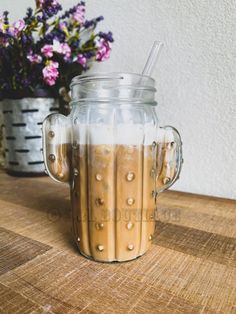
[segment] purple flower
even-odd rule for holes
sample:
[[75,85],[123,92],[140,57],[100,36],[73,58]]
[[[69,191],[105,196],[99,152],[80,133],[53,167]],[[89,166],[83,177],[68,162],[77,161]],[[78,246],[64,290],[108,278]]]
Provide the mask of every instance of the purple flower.
[[31,34],[27,35],[26,35],[24,31],[21,35],[22,48],[23,46],[24,48],[22,49],[26,49],[28,51],[30,47],[32,47],[33,44],[34,46],[34,39]]
[[27,56],[27,58],[31,63],[36,64],[40,63],[42,62],[42,58],[41,56],[37,54],[33,54],[31,50],[30,52]]
[[81,24],[83,24],[85,20],[85,6],[84,4],[80,4],[76,6],[76,10],[72,15],[73,19]]
[[98,34],[100,38],[103,38],[107,41],[112,43],[114,41],[112,32],[105,33],[103,32],[99,32],[99,34]]
[[33,9],[29,7],[28,9],[27,7],[27,16],[28,18],[32,17],[33,11]]
[[74,6],[68,10],[64,12],[64,13],[61,17],[61,19],[69,18],[70,16],[74,16],[72,15],[78,10],[76,9],[80,6],[85,8],[85,3],[86,2],[82,1],[80,3],[75,6]]
[[16,37],[22,32],[25,26],[25,22],[23,20],[19,20],[15,22],[14,21],[13,25],[8,28],[8,32],[11,36]]
[[5,24],[9,24],[9,22],[8,18],[9,12],[8,11],[4,11],[3,14],[4,18],[4,22]]
[[60,4],[59,4],[57,0],[39,0],[39,6],[43,11],[44,16],[47,17],[52,17],[52,16],[57,14],[62,8]]
[[85,52],[83,53],[86,58],[89,59],[95,57],[96,53],[97,52],[91,51],[87,51],[89,52]]
[[96,18],[91,20],[86,20],[83,25],[85,27],[83,28],[88,28],[92,27],[95,28],[98,22],[102,21],[103,19],[104,21],[104,17],[102,16],[100,16]]
[[61,42],[65,42],[66,40],[66,36],[65,32],[64,32],[57,28],[58,29],[53,29],[52,31],[47,33],[44,38],[39,41],[43,44],[47,44],[52,45],[54,40]]
[[25,23],[28,25],[30,25],[32,23],[33,19],[32,17],[33,13],[33,9],[31,8],[27,8],[26,16],[24,18]]
[[84,68],[85,66],[87,62],[87,61],[86,57],[82,54],[78,54],[77,58],[77,62],[83,66]]
[[67,22],[60,22],[59,24],[59,28],[62,32],[63,31],[67,30],[67,26],[68,26]]
[[49,61],[47,65],[43,68],[42,72],[43,74],[43,78],[46,84],[50,86],[51,86],[55,85],[56,81],[59,76],[58,68],[59,68],[59,62]]
[[98,43],[98,49],[96,53],[96,60],[99,61],[103,61],[109,58],[110,56],[111,49],[110,44],[110,43],[103,38],[101,38]]
[[99,16],[96,18],[96,22],[99,22],[105,19],[104,18],[103,16]]
[[41,49],[41,51],[44,56],[49,58],[53,56],[53,46],[51,45],[44,45]]

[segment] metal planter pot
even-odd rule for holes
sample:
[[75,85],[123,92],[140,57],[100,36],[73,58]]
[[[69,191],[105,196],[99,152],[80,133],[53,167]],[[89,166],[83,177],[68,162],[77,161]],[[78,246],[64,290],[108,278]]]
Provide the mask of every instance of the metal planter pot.
[[5,98],[2,102],[2,110],[4,127],[3,130],[3,145],[5,149],[5,167],[9,174],[18,175],[37,175],[44,174],[45,167],[44,166],[42,151],[42,133],[41,129],[44,118],[51,113],[59,111],[59,103],[58,99],[45,97],[45,94],[40,95],[43,97],[36,97],[37,95],[33,97],[27,97],[19,99],[15,99]]

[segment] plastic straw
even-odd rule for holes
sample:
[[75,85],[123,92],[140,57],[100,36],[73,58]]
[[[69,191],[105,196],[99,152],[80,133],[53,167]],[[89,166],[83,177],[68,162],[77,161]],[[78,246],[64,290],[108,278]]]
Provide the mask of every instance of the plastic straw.
[[152,76],[151,75],[154,69],[156,63],[160,55],[161,51],[163,47],[163,43],[162,42],[154,41],[154,43],[150,52],[147,60],[143,70],[142,73],[142,75]]

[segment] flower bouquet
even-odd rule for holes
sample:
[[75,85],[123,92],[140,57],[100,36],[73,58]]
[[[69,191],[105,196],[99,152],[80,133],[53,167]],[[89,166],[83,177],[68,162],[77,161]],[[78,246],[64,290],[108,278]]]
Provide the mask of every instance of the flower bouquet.
[[93,61],[103,61],[109,58],[113,40],[112,33],[95,32],[96,24],[104,19],[100,16],[90,20],[86,20],[85,15],[85,2],[82,1],[70,9],[61,14],[62,7],[57,0],[36,0],[36,9],[28,8],[25,17],[11,24],[9,23],[8,12],[5,11],[0,18],[0,91],[5,92],[28,90],[33,90],[39,88],[44,88],[52,90],[56,93],[62,86],[68,89],[71,78],[88,69]]
[[0,19],[0,95],[3,99],[1,106],[5,129],[4,136],[5,164],[9,174],[27,174],[44,173],[44,165],[42,155],[42,142],[41,129],[42,121],[48,114],[59,110],[59,102],[62,112],[67,113],[65,103],[59,95],[60,93],[66,101],[70,100],[68,94],[70,81],[72,77],[80,74],[90,68],[94,61],[100,62],[109,58],[113,39],[111,32],[102,32],[95,31],[97,24],[104,19],[101,15],[88,21],[85,17],[85,2],[82,1],[67,11],[61,12],[62,8],[57,0],[36,0],[35,10],[28,8],[25,17],[11,24],[8,18],[8,12],[4,12]]

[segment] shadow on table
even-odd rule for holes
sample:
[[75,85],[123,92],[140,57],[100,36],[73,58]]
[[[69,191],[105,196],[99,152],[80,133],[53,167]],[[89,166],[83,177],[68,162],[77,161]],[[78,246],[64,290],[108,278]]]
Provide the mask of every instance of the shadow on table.
[[[0,200],[7,202],[11,205],[6,204],[6,207],[12,208],[12,213],[13,219],[17,220],[19,218],[17,214],[13,204],[27,208],[26,209],[24,216],[31,215],[31,221],[34,217],[33,211],[35,214],[35,220],[38,221],[42,228],[50,228],[55,233],[55,237],[64,237],[66,243],[73,249],[77,251],[76,246],[73,241],[71,233],[71,214],[69,192],[69,186],[65,184],[58,184],[49,180],[47,177],[41,178],[21,178],[9,176],[1,172],[0,177]],[[40,219],[39,213],[43,214],[41,222]],[[47,222],[45,219],[45,213],[46,214]],[[17,208],[18,213],[21,210]],[[49,224],[48,226],[47,220]],[[9,216],[10,218],[10,211]],[[23,208],[22,209],[23,214]]]

